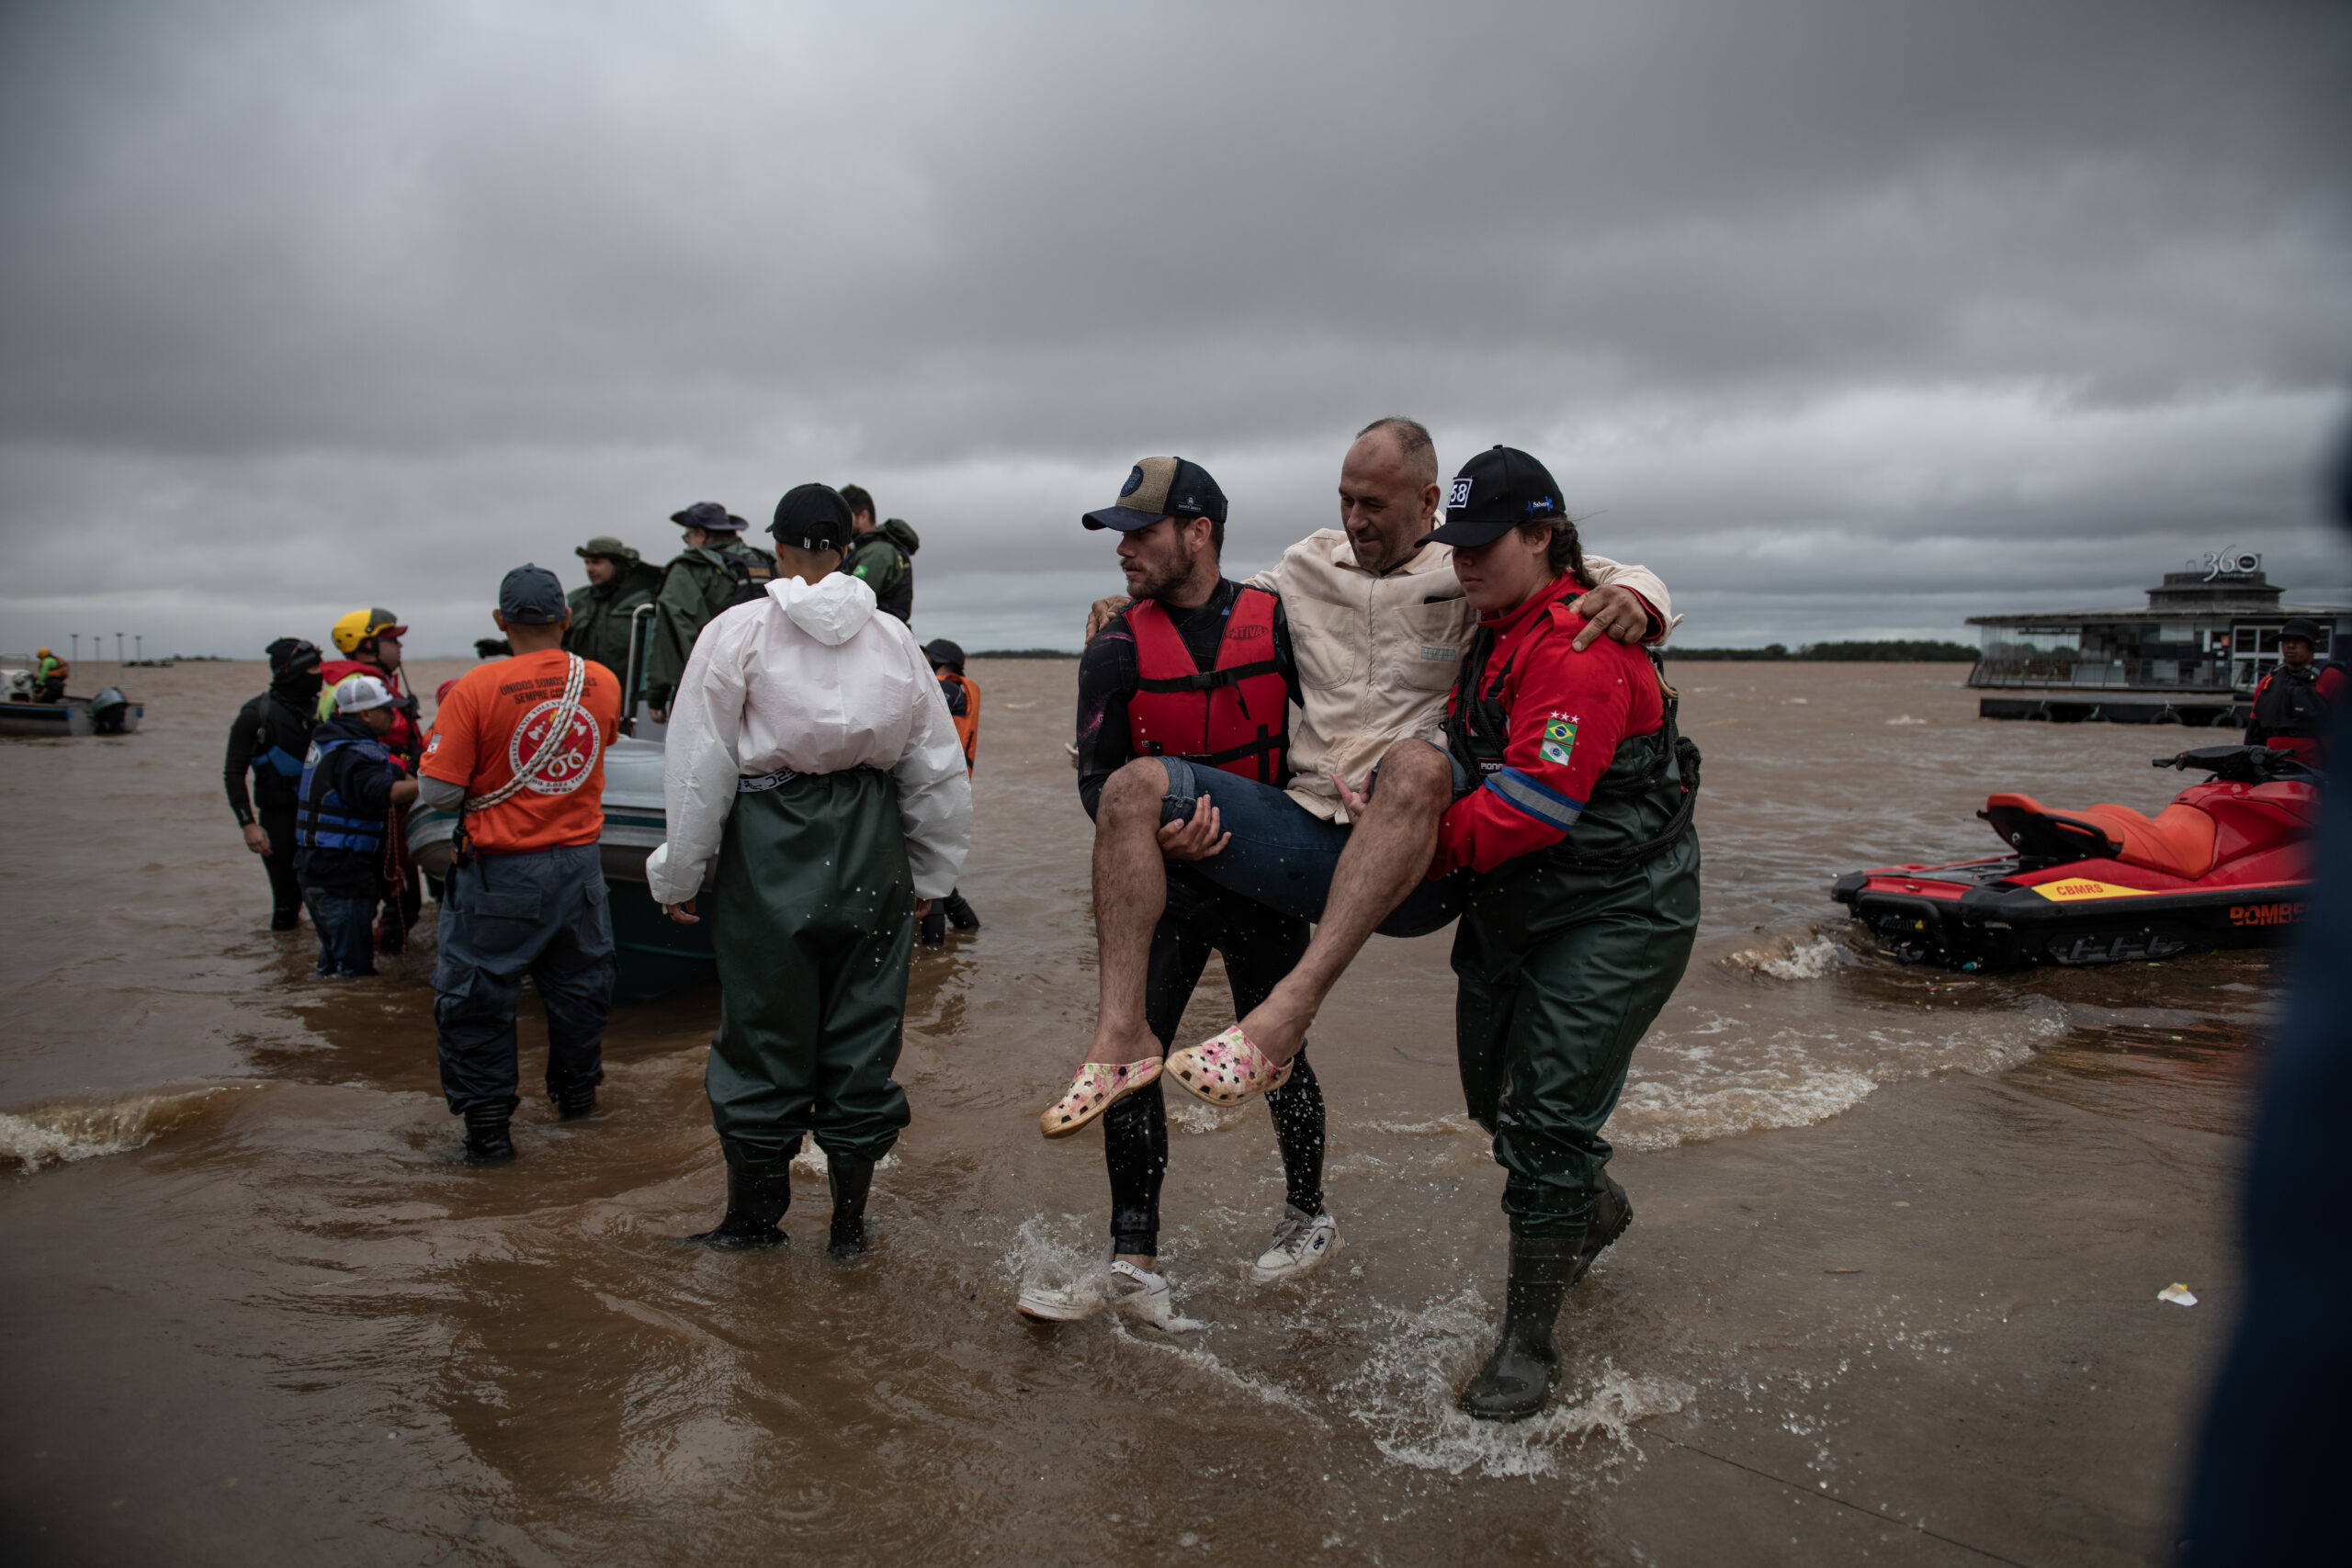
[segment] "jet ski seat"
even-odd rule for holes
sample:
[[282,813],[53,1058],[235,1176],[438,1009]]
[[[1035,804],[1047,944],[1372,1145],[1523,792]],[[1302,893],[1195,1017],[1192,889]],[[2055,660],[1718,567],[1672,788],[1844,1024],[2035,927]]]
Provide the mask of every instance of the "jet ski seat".
[[2188,879],[2203,877],[2213,866],[2217,829],[2213,818],[2192,807],[2173,802],[2154,818],[2121,805],[2103,804],[2062,812],[2045,807],[2030,795],[2005,793],[1991,795],[1980,816],[2022,855],[2052,860],[2107,858]]

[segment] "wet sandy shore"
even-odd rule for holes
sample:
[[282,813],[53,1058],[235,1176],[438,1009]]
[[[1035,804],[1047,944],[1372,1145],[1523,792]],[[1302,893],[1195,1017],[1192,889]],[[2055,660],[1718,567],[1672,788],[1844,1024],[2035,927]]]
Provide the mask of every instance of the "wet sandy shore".
[[[1009,1312],[1018,1279],[1078,1269],[1098,1249],[1107,1207],[1094,1139],[1046,1145],[1029,1129],[1091,1015],[1084,825],[1060,757],[1070,665],[978,666],[988,694],[970,895],[989,926],[917,964],[905,1069],[918,1120],[877,1189],[881,1247],[849,1268],[821,1258],[822,1177],[808,1181],[790,1252],[744,1259],[677,1246],[715,1213],[720,1178],[699,1086],[707,990],[622,1010],[609,1043],[605,1112],[569,1127],[526,1103],[516,1166],[468,1170],[434,1089],[428,943],[381,981],[333,988],[308,978],[311,938],[277,939],[217,792],[219,739],[252,671],[145,671],[151,728],[127,740],[0,746],[9,798],[50,803],[2,831],[0,1111],[23,1172],[0,1185],[11,1266],[0,1289],[0,1527],[19,1562],[675,1562],[807,1557],[815,1562],[1904,1562],[2115,1563],[2163,1560],[2186,1432],[2234,1303],[2228,1206],[2271,964],[2261,954],[1989,981],[1892,969],[1844,941],[1821,895],[1835,870],[1978,844],[1967,808],[2019,778],[2048,798],[2163,799],[2143,760],[2182,733],[1981,724],[1950,671],[1685,667],[1690,729],[1708,750],[1708,924],[1693,972],[1644,1055],[1618,1129],[1639,1219],[1563,1314],[1573,1369],[1552,1416],[1514,1429],[1475,1427],[1451,1411],[1451,1391],[1481,1357],[1500,1291],[1499,1175],[1457,1113],[1443,938],[1374,945],[1316,1034],[1333,1122],[1330,1193],[1347,1247],[1321,1275],[1268,1292],[1245,1274],[1281,1197],[1264,1113],[1181,1112],[1163,1249],[1200,1336],[1170,1341],[1103,1322],[1041,1331]],[[1210,1031],[1226,998],[1210,983],[1187,1022]],[[2194,1309],[2154,1300],[2172,1280],[2195,1285]]]

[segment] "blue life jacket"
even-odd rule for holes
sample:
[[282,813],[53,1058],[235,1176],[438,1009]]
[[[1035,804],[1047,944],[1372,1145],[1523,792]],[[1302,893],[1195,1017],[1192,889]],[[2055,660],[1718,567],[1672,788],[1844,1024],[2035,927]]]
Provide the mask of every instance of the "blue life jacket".
[[380,854],[384,847],[386,824],[383,817],[360,818],[348,815],[348,807],[325,776],[335,770],[322,769],[326,759],[337,750],[351,750],[357,761],[390,767],[390,752],[380,741],[345,737],[314,739],[301,768],[296,822],[297,849],[320,849],[368,855]]

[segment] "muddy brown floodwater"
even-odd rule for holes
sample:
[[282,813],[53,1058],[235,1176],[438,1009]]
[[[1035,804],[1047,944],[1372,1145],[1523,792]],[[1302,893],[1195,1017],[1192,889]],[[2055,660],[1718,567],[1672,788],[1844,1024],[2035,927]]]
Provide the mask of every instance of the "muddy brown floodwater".
[[[671,1564],[792,1561],[829,1563],[2127,1562],[2163,1560],[2189,1423],[2238,1295],[2226,1232],[2273,962],[2262,953],[1995,978],[1893,967],[1850,938],[1826,890],[1844,869],[1991,848],[1973,812],[1994,788],[2154,807],[2180,781],[2145,765],[2184,731],[1981,722],[1951,666],[1678,665],[1688,729],[1706,750],[1704,928],[1690,976],[1642,1051],[1614,1130],[1638,1219],[1563,1313],[1568,1377],[1547,1417],[1510,1428],[1473,1426],[1450,1400],[1482,1355],[1501,1295],[1500,1175],[1461,1113],[1451,1055],[1448,937],[1373,943],[1314,1036],[1331,1114],[1330,1200],[1345,1248],[1323,1272],[1285,1290],[1248,1281],[1283,1192],[1263,1110],[1222,1114],[1179,1096],[1162,1255],[1200,1334],[1171,1341],[1102,1320],[1049,1331],[1016,1320],[1018,1282],[1084,1268],[1104,1245],[1108,1202],[1096,1134],[1048,1145],[1034,1125],[1089,1032],[1093,993],[1085,821],[1065,759],[1074,662],[977,663],[986,694],[968,894],[987,925],[915,961],[903,1069],[916,1120],[876,1186],[877,1250],[849,1267],[823,1258],[823,1179],[804,1180],[788,1250],[726,1257],[677,1242],[717,1216],[723,1177],[699,1082],[718,998],[707,987],[616,1011],[601,1113],[571,1125],[526,1102],[511,1168],[469,1169],[435,1089],[429,935],[375,982],[315,981],[312,937],[267,934],[266,886],[224,810],[217,773],[228,719],[264,679],[257,664],[127,671],[147,725],[123,739],[1,741],[0,1141],[4,1139],[0,1522],[12,1562]],[[1213,965],[1186,1029],[1220,1028],[1230,1001]],[[537,1020],[526,1018],[526,1083],[539,1070]],[[2175,1280],[2202,1298],[2188,1310],[2155,1299]]]

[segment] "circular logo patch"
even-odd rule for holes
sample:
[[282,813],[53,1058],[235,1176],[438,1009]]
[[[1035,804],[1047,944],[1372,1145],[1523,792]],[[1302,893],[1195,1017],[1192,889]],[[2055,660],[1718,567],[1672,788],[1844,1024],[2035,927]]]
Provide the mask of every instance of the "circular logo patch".
[[[601,734],[584,706],[575,709],[569,729],[555,742],[559,750],[525,787],[535,793],[550,795],[567,795],[581,787],[595,766],[601,754]],[[558,697],[538,703],[525,715],[511,735],[508,751],[509,767],[517,776],[529,767],[549,739],[549,731],[561,703]]]

